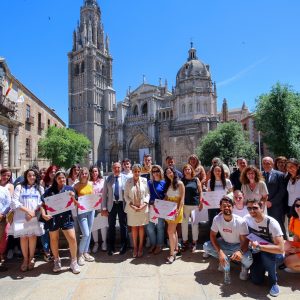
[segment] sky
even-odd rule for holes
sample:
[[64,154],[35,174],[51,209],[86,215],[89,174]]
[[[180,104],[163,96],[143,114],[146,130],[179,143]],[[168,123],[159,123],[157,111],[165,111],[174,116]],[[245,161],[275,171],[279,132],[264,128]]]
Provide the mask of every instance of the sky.
[[[150,0],[98,0],[101,9],[104,28],[110,39],[110,52],[113,58],[113,87],[116,91],[117,101],[122,101],[130,85],[132,91],[142,83],[144,74],[147,83],[158,85],[160,77],[163,83],[167,78],[169,90],[176,84],[176,75],[181,66],[186,62],[191,40],[196,48],[198,58],[210,67],[212,79],[217,85],[219,111],[225,97],[230,108],[241,107],[244,101],[251,111],[255,111],[255,101],[261,94],[269,92],[272,86],[277,82],[291,85],[295,91],[300,91],[300,39],[299,30],[300,1],[296,0],[205,0]],[[2,32],[0,42],[0,57],[4,57],[13,75],[38,97],[50,107],[68,124],[68,62],[67,53],[72,49],[72,34],[80,17],[80,8],[85,0],[0,0],[1,13],[0,26]]]

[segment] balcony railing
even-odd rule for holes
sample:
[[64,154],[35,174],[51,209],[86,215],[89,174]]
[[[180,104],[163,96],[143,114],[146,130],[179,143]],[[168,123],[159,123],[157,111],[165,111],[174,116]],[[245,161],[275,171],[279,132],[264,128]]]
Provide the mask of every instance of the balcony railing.
[[16,103],[10,100],[4,96],[2,95],[0,95],[0,109],[1,115],[12,118],[15,117],[16,111]]
[[34,123],[34,117],[32,116],[28,116],[30,117],[26,117],[26,123],[30,124],[31,125],[35,124]]

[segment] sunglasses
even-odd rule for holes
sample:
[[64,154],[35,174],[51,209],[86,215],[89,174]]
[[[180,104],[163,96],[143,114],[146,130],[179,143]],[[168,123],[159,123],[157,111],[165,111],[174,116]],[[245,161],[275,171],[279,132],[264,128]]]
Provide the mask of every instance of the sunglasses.
[[160,173],[160,171],[158,170],[153,170],[152,173]]
[[300,208],[300,204],[295,204],[295,208]]
[[255,211],[259,209],[259,207],[247,207],[248,212],[249,211],[253,211],[251,210]]

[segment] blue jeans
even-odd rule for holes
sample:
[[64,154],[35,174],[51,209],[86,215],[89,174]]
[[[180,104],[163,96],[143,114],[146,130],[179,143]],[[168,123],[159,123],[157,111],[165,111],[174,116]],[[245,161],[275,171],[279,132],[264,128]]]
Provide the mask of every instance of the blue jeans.
[[[230,256],[235,252],[240,249],[240,243],[229,243],[225,242],[222,238],[218,238],[217,240],[220,247],[226,256]],[[244,267],[248,269],[249,269],[253,261],[251,252],[247,250],[243,255],[241,262]],[[219,256],[217,252],[210,241],[204,243],[203,248],[205,252],[214,257],[218,258]]]
[[151,246],[163,246],[164,240],[164,234],[165,220],[161,218],[158,218],[158,223],[156,224],[149,222],[146,228],[148,236],[149,236],[150,240]]
[[270,286],[277,284],[277,274],[276,270],[277,266],[283,263],[283,255],[279,254],[274,254],[261,251],[257,253],[253,253],[253,263],[250,269],[250,277],[251,281],[255,284],[262,284],[264,280],[266,270],[268,273],[268,275]]
[[95,211],[91,211],[86,213],[80,214],[78,216],[78,220],[80,228],[82,233],[82,237],[79,244],[79,255],[86,253],[89,251],[89,247],[91,239],[91,232],[94,220]]
[[41,241],[43,249],[43,250],[45,253],[49,253],[50,251],[50,242],[49,229],[45,229],[45,233],[41,236]]

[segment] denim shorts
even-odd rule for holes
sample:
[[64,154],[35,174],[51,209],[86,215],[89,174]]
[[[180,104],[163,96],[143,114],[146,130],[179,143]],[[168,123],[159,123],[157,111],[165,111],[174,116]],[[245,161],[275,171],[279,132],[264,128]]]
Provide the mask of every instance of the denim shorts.
[[48,224],[49,230],[50,232],[55,231],[56,231],[59,229],[66,230],[74,228],[74,223],[71,212],[68,211],[54,216],[53,217],[49,222]]

